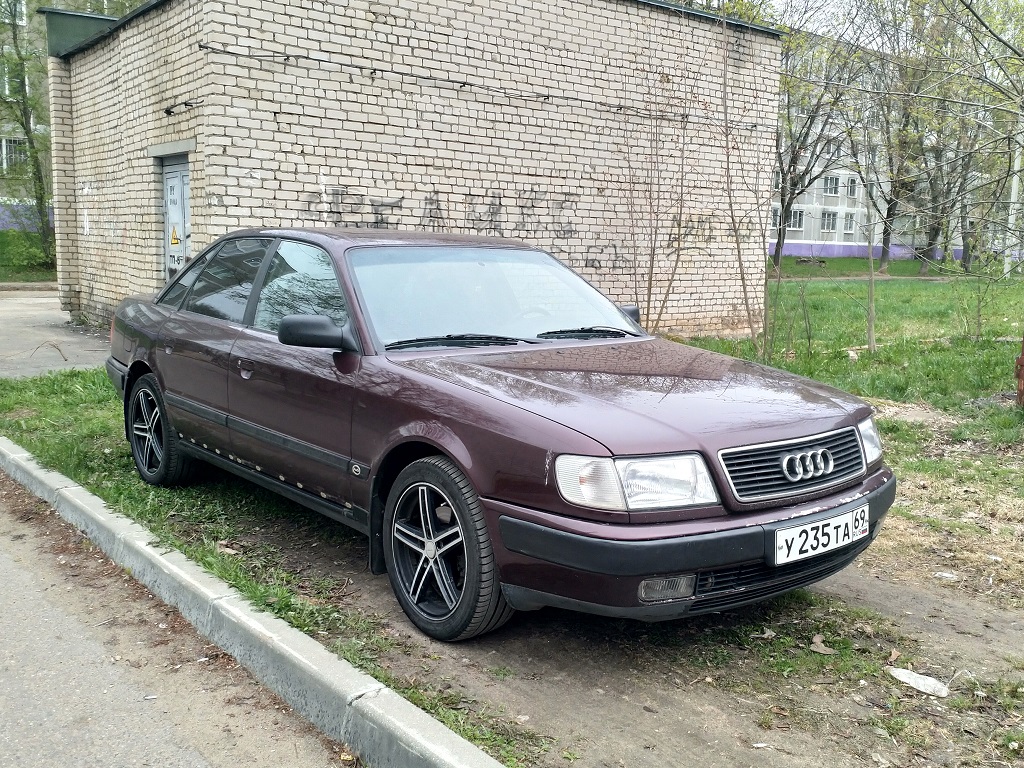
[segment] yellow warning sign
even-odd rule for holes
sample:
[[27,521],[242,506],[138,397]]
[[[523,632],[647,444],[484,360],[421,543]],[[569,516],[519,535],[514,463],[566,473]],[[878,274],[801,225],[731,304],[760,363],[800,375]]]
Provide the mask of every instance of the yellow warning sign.
[[170,243],[172,245],[179,245],[181,242],[178,236],[177,232],[176,227],[172,227],[172,231]]

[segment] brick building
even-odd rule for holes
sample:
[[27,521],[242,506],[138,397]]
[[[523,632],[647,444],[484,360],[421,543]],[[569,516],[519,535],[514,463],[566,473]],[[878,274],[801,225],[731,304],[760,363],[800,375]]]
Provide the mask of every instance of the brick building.
[[126,293],[155,291],[185,259],[228,230],[253,225],[343,225],[432,229],[518,237],[545,248],[582,272],[615,301],[640,303],[647,326],[695,334],[741,332],[755,322],[763,299],[765,231],[770,210],[771,162],[777,109],[779,40],[773,31],[654,0],[595,0],[586,4],[531,0],[351,0],[347,3],[270,0],[152,0],[116,22],[48,13],[54,198],[62,301],[67,311],[102,320]]

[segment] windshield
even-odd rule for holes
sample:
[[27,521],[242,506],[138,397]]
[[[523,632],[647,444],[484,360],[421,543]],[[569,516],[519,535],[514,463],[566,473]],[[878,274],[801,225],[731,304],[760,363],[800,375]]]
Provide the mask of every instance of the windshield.
[[461,346],[531,342],[556,338],[603,338],[641,335],[642,330],[625,317],[620,310],[581,277],[544,252],[499,248],[448,246],[355,247],[348,254],[357,288],[369,321],[382,344],[393,349],[420,346]]

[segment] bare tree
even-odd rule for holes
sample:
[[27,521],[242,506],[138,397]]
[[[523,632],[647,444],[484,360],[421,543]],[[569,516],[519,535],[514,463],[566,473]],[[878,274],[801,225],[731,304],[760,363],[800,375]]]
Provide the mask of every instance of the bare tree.
[[827,174],[845,164],[845,125],[842,118],[849,86],[858,79],[861,61],[849,39],[856,22],[856,12],[841,15],[839,24],[823,27],[818,23],[812,32],[803,27],[819,17],[820,8],[806,0],[793,0],[782,7],[782,21],[788,30],[784,37],[780,71],[780,113],[777,133],[774,186],[779,199],[779,216],[773,227],[775,238],[771,259],[776,270],[780,268],[790,218],[797,200]]

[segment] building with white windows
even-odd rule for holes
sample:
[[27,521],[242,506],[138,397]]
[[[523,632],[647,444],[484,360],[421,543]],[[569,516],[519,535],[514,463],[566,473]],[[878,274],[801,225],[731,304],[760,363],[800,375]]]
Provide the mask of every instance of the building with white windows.
[[[876,258],[879,253],[881,232],[879,225],[871,232],[870,222],[879,218],[872,207],[863,184],[856,172],[840,167],[825,174],[808,190],[799,196],[786,223],[787,232],[783,250],[783,255],[813,258],[824,258],[846,256],[867,257],[869,240],[874,244]],[[891,258],[913,258],[916,247],[923,243],[923,236],[916,230],[914,216],[900,216],[891,249]],[[772,205],[771,232],[778,231],[780,207],[776,198]],[[773,237],[768,247],[771,254],[774,243]],[[778,190],[778,174],[775,175],[775,189]]]

